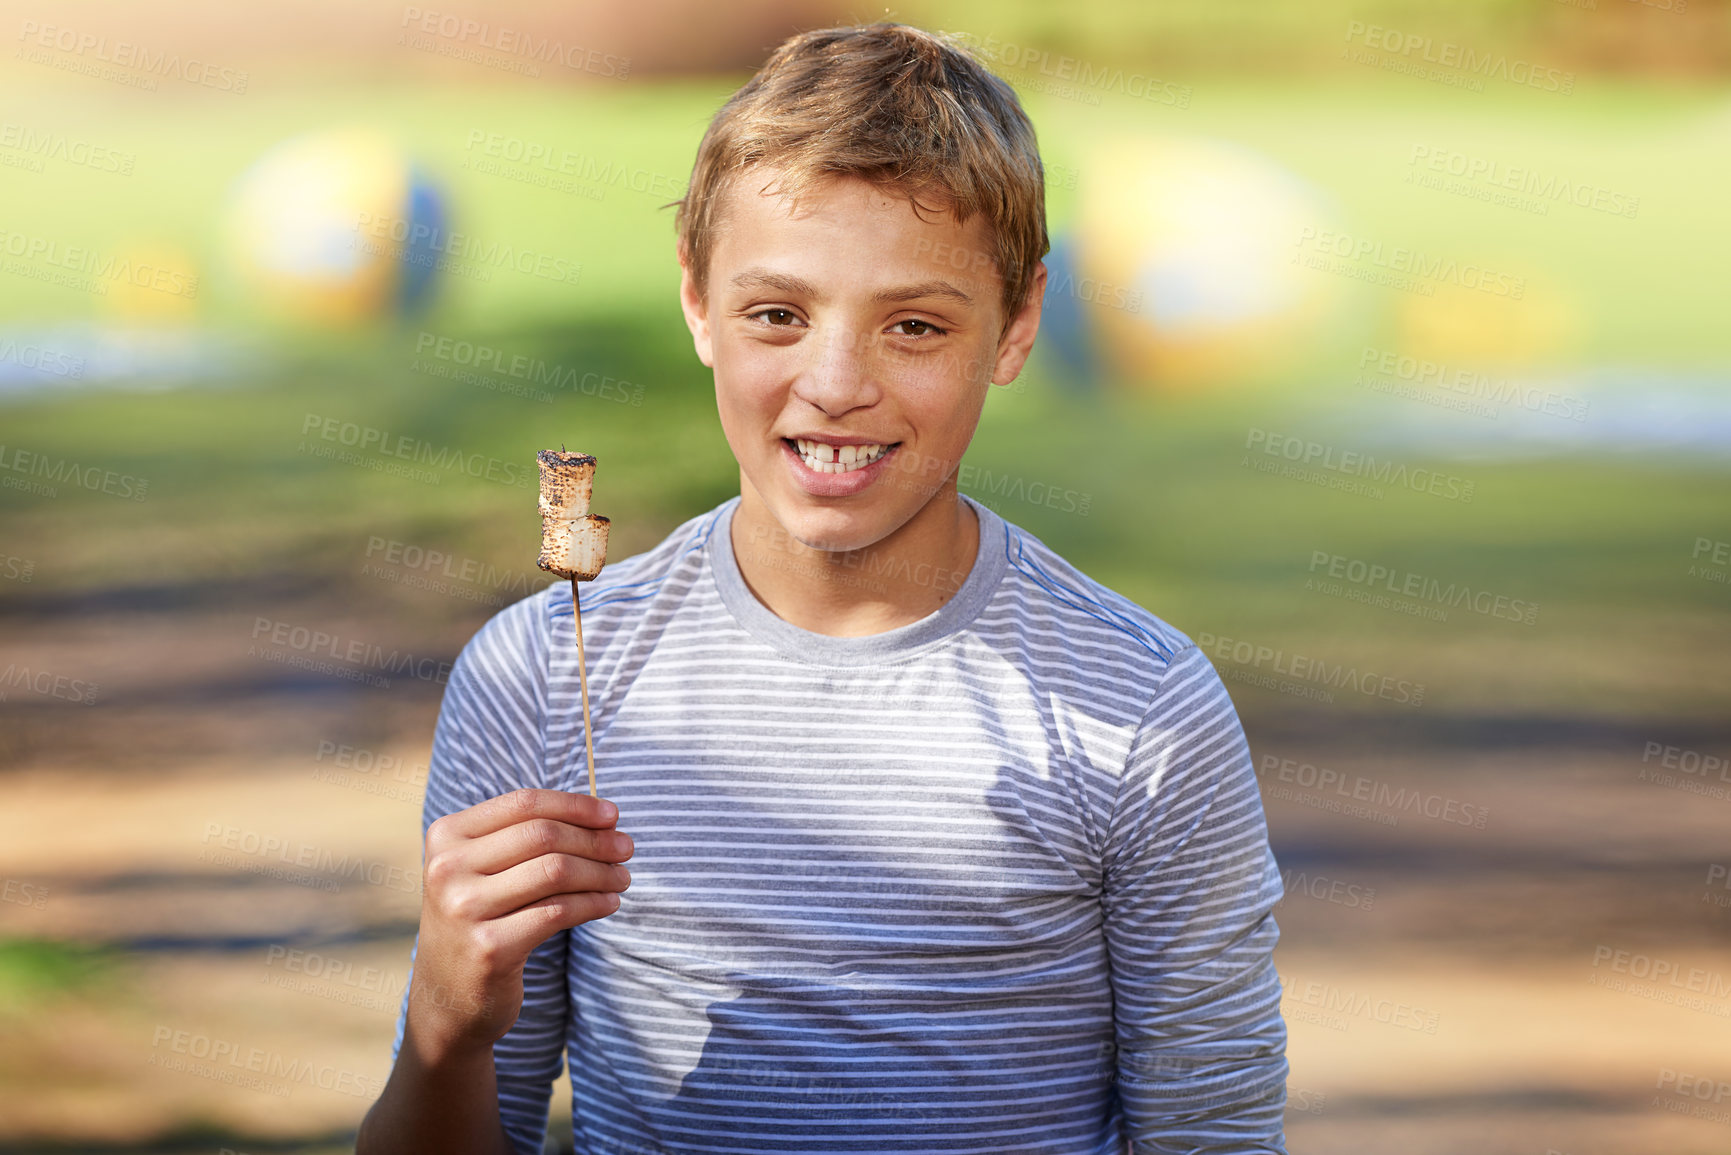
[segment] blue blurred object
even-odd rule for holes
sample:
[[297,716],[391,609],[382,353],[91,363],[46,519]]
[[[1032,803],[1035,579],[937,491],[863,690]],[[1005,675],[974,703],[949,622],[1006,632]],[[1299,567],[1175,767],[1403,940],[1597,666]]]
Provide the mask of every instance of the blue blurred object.
[[214,386],[245,386],[263,379],[260,368],[268,356],[266,349],[236,333],[181,326],[69,323],[51,327],[0,329],[0,402],[105,389],[160,391],[191,385]]
[[425,309],[431,298],[436,282],[438,246],[447,233],[447,217],[442,196],[427,173],[418,166],[410,166],[409,203],[410,239],[404,261],[397,302],[397,311],[404,316],[416,315]]
[[1042,349],[1055,362],[1054,376],[1063,389],[1076,394],[1093,393],[1100,385],[1099,361],[1081,302],[1073,291],[1076,275],[1073,237],[1066,232],[1054,234],[1045,261],[1048,271],[1036,348]]
[[1343,316],[1350,282],[1304,266],[1301,240],[1333,227],[1339,212],[1327,194],[1266,156],[1234,142],[1143,133],[1111,139],[1096,147],[1082,174],[1077,214],[1068,239],[1066,282],[1049,290],[1049,300],[1065,314],[1066,346],[1079,346],[1115,387],[1168,390],[1220,388],[1260,376],[1289,377]]
[[282,319],[326,325],[350,325],[404,317],[424,310],[433,297],[444,252],[451,239],[446,198],[426,172],[410,161],[390,138],[368,129],[348,129],[297,136],[272,148],[237,179],[227,223],[226,245],[232,262],[257,304]]

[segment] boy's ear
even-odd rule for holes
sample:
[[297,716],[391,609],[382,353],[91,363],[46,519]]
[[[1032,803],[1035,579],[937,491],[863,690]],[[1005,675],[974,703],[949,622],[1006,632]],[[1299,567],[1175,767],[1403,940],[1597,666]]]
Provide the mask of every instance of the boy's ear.
[[996,361],[991,379],[993,384],[1008,385],[1019,375],[1031,351],[1038,329],[1048,270],[1042,260],[1037,264],[1025,303],[1005,328],[999,342]]
[[707,367],[713,368],[714,363],[712,343],[707,312],[699,293],[697,281],[690,266],[687,252],[682,245],[677,247],[677,255],[682,273],[680,291],[682,312],[693,337],[696,352],[701,362]]

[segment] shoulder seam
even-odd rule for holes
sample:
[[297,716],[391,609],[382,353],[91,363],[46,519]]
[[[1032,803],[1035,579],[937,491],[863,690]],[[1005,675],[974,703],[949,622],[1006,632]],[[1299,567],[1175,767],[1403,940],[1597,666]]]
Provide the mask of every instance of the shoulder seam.
[[[1112,802],[1108,817],[1105,840],[1109,845],[1111,832],[1117,827],[1125,785],[1130,776],[1130,763],[1150,719],[1162,704],[1163,692],[1172,670],[1179,662],[1179,658],[1193,651],[1201,654],[1200,647],[1191,642],[1177,650],[1161,672],[1158,682],[1151,690],[1148,703],[1138,717],[1125,750],[1125,757],[1119,768],[1114,785]],[[1203,662],[1207,662],[1206,655],[1202,654]],[[1216,793],[1219,784],[1215,783]]]
[[[1118,629],[1157,657],[1168,663],[1173,660],[1174,652],[1151,631],[1128,620],[1085,593],[1065,585],[1057,578],[1041,570],[1035,562],[1025,557],[1020,529],[1006,522],[1005,551],[1008,564],[1059,600],[1084,613]],[[1014,555],[1010,554],[1012,538],[1016,542]],[[1089,604],[1096,607],[1101,613],[1088,609]]]

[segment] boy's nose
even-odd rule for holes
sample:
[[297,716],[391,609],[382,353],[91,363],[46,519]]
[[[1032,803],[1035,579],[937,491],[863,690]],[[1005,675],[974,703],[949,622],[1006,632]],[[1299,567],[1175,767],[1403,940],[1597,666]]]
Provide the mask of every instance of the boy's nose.
[[821,340],[808,343],[813,350],[812,358],[795,383],[794,392],[800,398],[834,416],[875,402],[881,394],[881,389],[870,357],[859,335],[843,330],[830,330]]

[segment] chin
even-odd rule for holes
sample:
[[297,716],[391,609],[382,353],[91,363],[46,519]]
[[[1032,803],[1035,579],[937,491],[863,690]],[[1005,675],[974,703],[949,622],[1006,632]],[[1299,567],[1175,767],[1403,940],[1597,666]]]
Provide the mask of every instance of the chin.
[[873,511],[815,507],[806,500],[795,499],[790,508],[773,511],[789,534],[809,548],[838,552],[862,549],[875,543],[887,534],[888,530],[882,527],[886,517],[880,511]]

